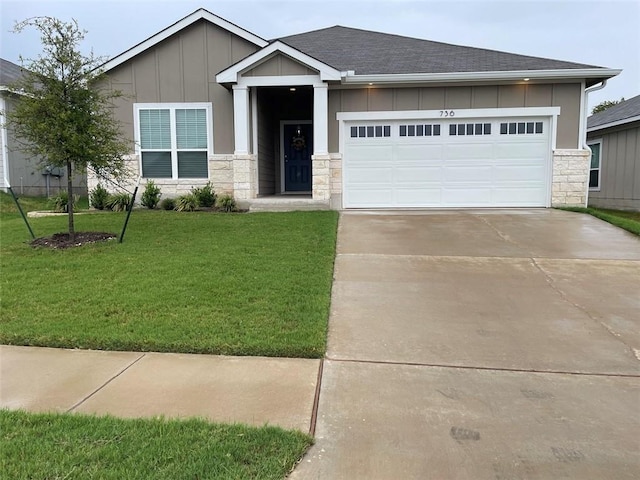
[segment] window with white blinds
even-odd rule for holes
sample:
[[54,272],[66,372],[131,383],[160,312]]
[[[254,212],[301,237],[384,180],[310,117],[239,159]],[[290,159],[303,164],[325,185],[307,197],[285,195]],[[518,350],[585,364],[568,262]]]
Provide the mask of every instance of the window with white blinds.
[[141,157],[142,176],[146,178],[208,178],[208,156],[213,150],[211,128],[212,111],[211,104],[136,104],[136,139],[139,146]]

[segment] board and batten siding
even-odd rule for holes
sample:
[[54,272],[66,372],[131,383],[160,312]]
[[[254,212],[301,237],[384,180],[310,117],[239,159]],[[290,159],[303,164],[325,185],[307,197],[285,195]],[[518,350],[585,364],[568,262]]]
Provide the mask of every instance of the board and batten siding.
[[215,154],[226,154],[233,153],[233,94],[215,81],[215,75],[222,70],[255,52],[259,47],[217,26],[203,20],[193,24],[106,73],[108,85],[112,89],[122,91],[127,97],[119,99],[116,105],[116,118],[124,125],[127,138],[133,143],[133,103],[158,103],[209,102],[213,103],[214,149]]
[[589,205],[605,208],[633,209],[640,210],[640,122],[596,132],[589,133],[588,140],[602,139],[601,154],[600,191],[589,191]]
[[242,73],[242,76],[246,77],[263,76],[282,76],[305,75],[316,75],[318,72],[282,54],[278,54],[270,58],[256,66]]
[[579,133],[581,84],[521,84],[513,85],[454,87],[418,87],[396,88],[329,89],[329,151],[338,152],[339,132],[339,123],[335,117],[338,112],[423,110],[538,107],[561,106],[561,113],[558,119],[556,147],[560,149],[574,149],[579,148],[578,134]]
[[259,178],[258,195],[272,195],[276,193],[278,172],[276,168],[276,163],[274,130],[271,124],[273,116],[270,105],[262,99],[258,92],[258,133],[258,166]]

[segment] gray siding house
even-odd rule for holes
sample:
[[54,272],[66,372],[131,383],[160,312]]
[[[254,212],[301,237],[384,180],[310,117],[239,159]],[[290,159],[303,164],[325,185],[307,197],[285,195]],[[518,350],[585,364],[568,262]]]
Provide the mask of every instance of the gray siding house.
[[640,95],[588,117],[587,130],[588,144],[592,151],[590,170],[589,193],[588,205],[597,207],[619,209],[640,210]]
[[[67,184],[64,169],[46,169],[46,163],[21,152],[20,143],[13,133],[11,128],[6,127],[4,114],[11,111],[20,100],[20,94],[11,86],[21,78],[23,74],[20,66],[0,58],[0,190],[7,191],[7,187],[11,186],[15,194],[31,196],[48,194],[55,195],[61,190],[66,190]],[[83,195],[87,195],[87,180],[86,175],[75,175],[74,180],[74,193]]]
[[[186,192],[210,181],[218,192],[232,193],[241,204],[290,195],[333,208],[549,207],[553,205],[586,205],[590,155],[585,143],[587,94],[590,87],[618,74],[619,70],[441,43],[337,26],[268,41],[201,8],[106,63],[107,88],[119,89],[128,95],[119,102],[116,113],[133,147],[127,161],[138,176],[154,181],[168,197]],[[99,179],[89,178],[91,189]]]

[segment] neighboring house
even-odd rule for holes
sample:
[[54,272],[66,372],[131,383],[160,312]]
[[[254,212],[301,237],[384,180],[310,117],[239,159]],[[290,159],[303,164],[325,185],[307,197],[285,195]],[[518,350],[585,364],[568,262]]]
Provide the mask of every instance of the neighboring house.
[[[586,204],[590,154],[585,144],[587,88],[618,74],[619,70],[467,47],[337,26],[268,41],[207,11],[202,8],[104,64],[108,85],[128,95],[119,104],[116,113],[132,143],[131,168],[145,179],[151,179],[169,196],[188,192],[192,187],[212,182],[217,191],[231,193],[242,203],[261,197],[298,194],[335,208],[488,207],[542,207]],[[90,189],[98,182],[91,178]]]
[[592,151],[589,187],[589,205],[606,208],[640,210],[640,95],[639,95],[589,117],[587,125],[587,142]]
[[[20,101],[20,93],[11,86],[23,76],[22,67],[6,60],[0,58],[0,190],[7,191],[7,187],[11,186],[15,194],[24,195],[55,195],[61,190],[66,190],[67,184],[64,169],[54,168],[49,168],[39,160],[20,150],[20,146],[11,129],[6,126],[4,114],[14,108],[15,104]],[[86,175],[75,175],[74,180],[74,192],[83,195],[87,195],[87,182]]]

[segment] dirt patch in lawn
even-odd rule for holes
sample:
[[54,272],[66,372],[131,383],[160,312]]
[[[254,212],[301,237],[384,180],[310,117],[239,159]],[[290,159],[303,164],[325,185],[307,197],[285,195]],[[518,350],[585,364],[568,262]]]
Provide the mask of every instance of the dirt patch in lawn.
[[63,249],[76,247],[92,243],[102,242],[115,239],[116,235],[112,233],[102,232],[76,232],[74,240],[73,241],[68,233],[56,233],[51,236],[38,238],[32,241],[30,245],[34,247],[41,247],[55,249]]

